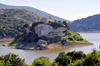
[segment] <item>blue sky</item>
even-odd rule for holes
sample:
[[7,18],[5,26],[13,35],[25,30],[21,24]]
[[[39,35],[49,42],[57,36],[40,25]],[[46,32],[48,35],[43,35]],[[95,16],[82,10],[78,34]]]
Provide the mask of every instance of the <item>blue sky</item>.
[[28,6],[33,7],[46,12],[52,14],[63,18],[71,21],[78,19],[84,18],[95,14],[99,14],[100,12],[100,0],[0,0],[0,4],[1,3],[9,5],[24,6]]

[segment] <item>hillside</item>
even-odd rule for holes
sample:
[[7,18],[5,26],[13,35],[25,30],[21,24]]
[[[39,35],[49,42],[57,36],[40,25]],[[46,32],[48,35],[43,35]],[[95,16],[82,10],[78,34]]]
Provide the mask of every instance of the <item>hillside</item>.
[[29,11],[22,9],[0,9],[0,11],[4,11],[2,12],[10,15],[14,15],[12,16],[14,17],[23,18],[21,19],[27,20],[31,22],[39,21],[40,19],[41,18],[37,15]]
[[18,8],[23,9],[24,9],[32,12],[36,14],[41,17],[48,18],[49,15],[52,19],[54,22],[55,19],[59,21],[65,21],[69,22],[71,21],[58,17],[53,15],[42,11],[35,8],[30,7],[26,6],[12,6],[8,5],[0,4],[0,9],[20,9]]
[[15,37],[17,33],[22,32],[24,31],[22,25],[26,24],[30,24],[31,22],[28,21],[20,18],[15,17],[12,15],[7,14],[3,13],[5,14],[0,14],[0,39],[3,38],[9,38],[7,37],[11,38],[9,37]]
[[93,31],[100,31],[100,14],[98,14],[96,15],[90,16],[86,18],[81,18],[83,19],[76,20],[71,23],[69,23],[70,27],[70,30],[76,32],[80,32]]

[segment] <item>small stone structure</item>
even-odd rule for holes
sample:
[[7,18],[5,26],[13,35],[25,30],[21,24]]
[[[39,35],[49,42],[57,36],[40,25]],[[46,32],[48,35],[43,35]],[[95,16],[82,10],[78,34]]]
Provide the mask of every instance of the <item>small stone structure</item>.
[[37,44],[40,48],[40,50],[48,49],[47,48],[47,41],[43,40],[39,39],[41,40],[38,40]]
[[47,17],[49,18],[44,18],[39,21],[44,22],[52,21],[51,17]]

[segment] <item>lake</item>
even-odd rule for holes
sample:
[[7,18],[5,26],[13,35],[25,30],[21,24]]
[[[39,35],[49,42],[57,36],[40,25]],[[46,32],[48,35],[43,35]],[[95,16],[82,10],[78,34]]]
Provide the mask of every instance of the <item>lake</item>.
[[58,49],[46,50],[34,50],[36,51],[32,50],[28,50],[14,49],[10,49],[9,47],[5,47],[1,45],[6,44],[10,42],[0,42],[0,56],[3,55],[4,55],[10,52],[14,53],[18,55],[22,58],[25,58],[26,63],[31,64],[32,61],[38,57],[42,56],[46,56],[47,57],[52,61],[54,60],[55,57],[56,59],[56,55],[57,57],[59,53],[63,51],[67,53],[67,52],[76,50],[77,51],[82,51],[87,54],[88,53],[92,51],[94,47],[95,48],[99,51],[100,49],[99,50],[100,40],[100,33],[79,33],[82,37],[92,43],[94,43],[94,45],[79,47],[75,47],[69,48],[65,49],[67,48],[62,49]]

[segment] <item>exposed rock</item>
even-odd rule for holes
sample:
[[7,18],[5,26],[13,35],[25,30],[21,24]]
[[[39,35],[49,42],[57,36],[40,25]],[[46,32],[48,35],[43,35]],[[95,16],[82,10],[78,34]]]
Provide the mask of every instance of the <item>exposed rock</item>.
[[59,36],[64,36],[63,31],[67,30],[68,29],[64,27],[60,27],[56,29],[55,30],[52,26],[45,24],[38,24],[38,25],[34,27],[35,31],[35,32],[39,37],[44,36],[53,38]]
[[40,48],[40,50],[48,49],[47,48],[47,41],[43,40],[38,40],[38,43],[37,43]]
[[62,46],[68,46],[69,44],[66,40],[62,40],[62,42],[61,40]]
[[29,28],[28,26],[26,29],[25,27],[26,33],[32,32]]

